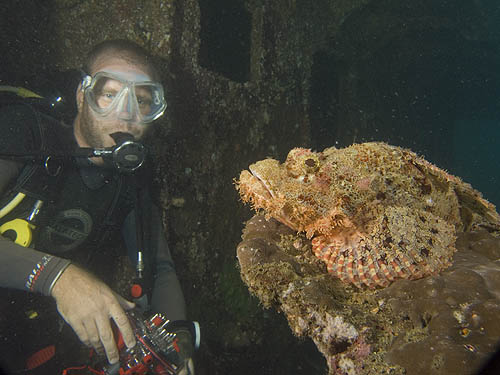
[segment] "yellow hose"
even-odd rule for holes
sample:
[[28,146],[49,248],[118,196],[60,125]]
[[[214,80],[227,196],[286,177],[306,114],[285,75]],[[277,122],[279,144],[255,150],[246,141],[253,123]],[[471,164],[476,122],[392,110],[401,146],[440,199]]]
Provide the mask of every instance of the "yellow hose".
[[[15,93],[17,95],[26,98],[44,98],[34,92],[29,90],[22,87],[16,87],[12,86],[0,85],[0,91],[9,92]],[[25,194],[19,192],[9,203],[0,209],[0,219],[2,218],[15,208],[25,197]]]
[[14,93],[19,96],[25,98],[43,98],[43,97],[32,91],[22,87],[18,87],[10,86],[0,85],[0,91],[10,92]]
[[0,209],[0,219],[9,213],[13,209],[24,199],[26,195],[23,193],[19,192],[9,203]]

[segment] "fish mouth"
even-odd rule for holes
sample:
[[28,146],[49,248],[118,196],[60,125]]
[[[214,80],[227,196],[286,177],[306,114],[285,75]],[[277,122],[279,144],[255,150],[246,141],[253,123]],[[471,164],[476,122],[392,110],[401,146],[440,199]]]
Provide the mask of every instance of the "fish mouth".
[[251,201],[256,208],[264,208],[267,204],[273,200],[273,196],[268,186],[262,178],[260,178],[258,174],[254,173],[250,170],[244,170],[242,171],[236,184],[243,201]]
[[252,194],[252,200],[256,208],[262,208],[272,217],[283,224],[296,231],[303,230],[294,221],[290,219],[286,212],[283,199],[280,199],[278,193],[274,192],[268,180],[261,175],[257,169],[251,167],[250,165],[249,170],[251,172],[243,171],[247,173],[247,180],[250,184],[249,187]]
[[264,199],[272,199],[276,197],[273,193],[271,188],[264,178],[251,166],[250,165],[249,170],[251,174],[251,177],[253,184],[252,188],[254,189],[254,192]]

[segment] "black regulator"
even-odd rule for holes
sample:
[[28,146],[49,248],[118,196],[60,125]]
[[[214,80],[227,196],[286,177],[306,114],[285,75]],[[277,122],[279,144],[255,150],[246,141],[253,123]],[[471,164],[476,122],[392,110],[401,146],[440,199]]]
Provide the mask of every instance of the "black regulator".
[[105,164],[116,169],[121,172],[133,172],[142,166],[146,157],[146,148],[140,143],[135,141],[133,136],[128,133],[115,133],[110,135],[116,142],[116,146],[105,148],[82,148],[78,149],[74,156],[77,157],[102,157]]

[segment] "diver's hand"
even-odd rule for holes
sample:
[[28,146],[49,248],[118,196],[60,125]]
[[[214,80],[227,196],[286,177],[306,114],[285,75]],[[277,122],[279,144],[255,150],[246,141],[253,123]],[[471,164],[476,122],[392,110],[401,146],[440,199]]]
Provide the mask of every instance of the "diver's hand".
[[52,295],[56,300],[58,311],[67,323],[71,326],[82,342],[88,346],[92,345],[98,353],[103,353],[103,346],[110,364],[118,362],[119,355],[110,323],[110,318],[112,318],[121,332],[126,345],[129,349],[135,345],[135,338],[128,319],[123,309],[131,309],[135,305],[114,293],[108,286],[91,274],[76,266],[70,264],[57,281],[52,290]]
[[176,335],[178,351],[178,356],[180,364],[180,368],[178,371],[178,375],[194,375],[194,365],[192,357],[194,355],[194,351],[193,340],[191,335],[187,330],[182,329],[180,330],[174,331]]
[[195,375],[194,364],[192,358],[188,358],[190,359],[186,359],[185,362],[183,366],[178,373],[178,375]]

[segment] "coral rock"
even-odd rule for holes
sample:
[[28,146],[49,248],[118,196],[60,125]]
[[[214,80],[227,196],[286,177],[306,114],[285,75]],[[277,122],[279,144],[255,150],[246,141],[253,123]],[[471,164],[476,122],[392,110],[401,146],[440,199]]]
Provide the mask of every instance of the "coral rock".
[[423,374],[434,375],[469,375],[483,373],[478,371],[498,348],[500,333],[500,239],[484,230],[458,234],[457,247],[452,266],[438,274],[417,280],[400,280],[383,289],[356,288],[328,275],[321,260],[313,255],[311,243],[302,233],[298,234],[272,218],[267,221],[263,215],[256,215],[246,223],[237,252],[242,278],[252,293],[257,296],[265,307],[273,307],[285,315],[293,333],[300,337],[309,337],[326,359],[325,372],[331,375],[372,375],[376,374],[415,375]]

